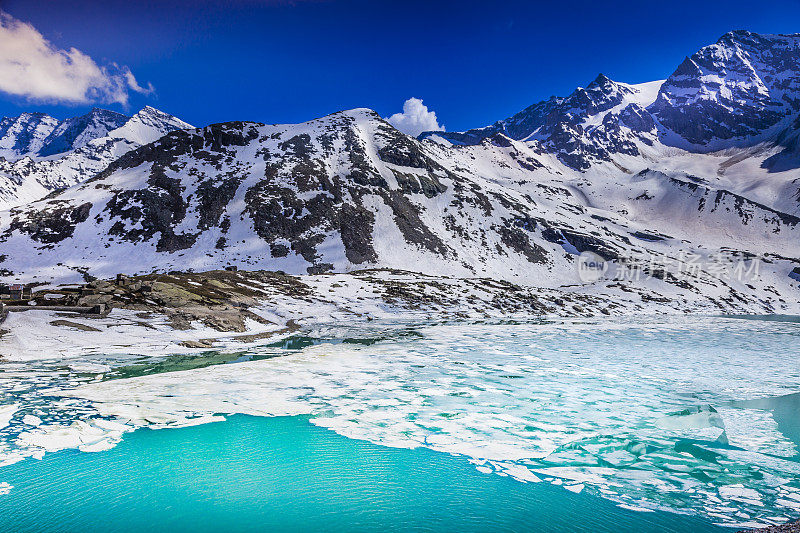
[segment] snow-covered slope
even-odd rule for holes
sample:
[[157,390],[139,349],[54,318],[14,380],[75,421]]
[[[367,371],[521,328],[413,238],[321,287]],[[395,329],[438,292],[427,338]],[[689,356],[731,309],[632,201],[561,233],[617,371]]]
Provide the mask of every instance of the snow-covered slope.
[[0,122],[0,208],[8,208],[38,199],[54,190],[68,187],[89,178],[129,150],[153,141],[171,131],[193,127],[179,119],[148,106],[131,117],[110,111],[95,109],[88,114],[59,122],[48,115],[27,113],[14,118],[7,118]]
[[95,108],[87,114],[79,117],[69,118],[60,123],[48,136],[44,141],[44,146],[35,154],[41,157],[46,157],[60,154],[80,148],[92,140],[105,136],[111,131],[125,124],[129,118],[125,115],[111,111]]
[[[526,285],[630,298],[630,294],[685,310],[709,305],[724,311],[800,311],[799,123],[792,94],[799,71],[790,59],[773,60],[796,36],[760,36],[734,31],[692,57],[705,68],[699,74],[682,67],[665,81],[634,85],[615,82],[604,76],[564,98],[554,97],[485,128],[459,133],[434,132],[414,139],[399,132],[369,109],[350,110],[294,126],[235,122],[175,131],[146,144],[154,110],[145,110],[121,127],[71,153],[45,183],[55,184],[66,176],[78,185],[0,214],[0,266],[5,279],[50,281],[79,277],[191,269],[202,271],[229,265],[302,274],[384,267],[444,276],[496,278]],[[716,106],[715,121],[742,102],[733,89],[745,91],[741,65],[744,56],[781,107],[784,118],[765,122],[757,131],[728,129],[709,136],[703,143],[669,117],[666,105],[697,114]],[[83,183],[65,162],[107,142],[107,167]],[[610,272],[596,280],[579,276],[580,253],[593,252],[606,260]],[[707,56],[714,59],[718,82],[712,82]],[[39,164],[20,159],[12,165]]]
[[4,117],[0,123],[0,156],[8,160],[15,160],[25,155],[36,154],[44,147],[47,138],[59,124],[59,120],[43,113],[24,113],[16,117]]
[[94,107],[88,114],[59,121],[53,117],[42,113],[24,113],[17,117],[4,117],[0,123],[0,157],[13,161],[25,157],[37,159],[64,153],[79,148],[94,139],[105,136],[108,132],[121,126],[130,119],[126,115]]

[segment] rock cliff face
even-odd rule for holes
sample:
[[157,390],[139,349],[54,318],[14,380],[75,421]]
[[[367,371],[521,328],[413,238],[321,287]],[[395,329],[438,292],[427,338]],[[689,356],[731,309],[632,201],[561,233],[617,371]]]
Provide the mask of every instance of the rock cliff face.
[[[54,188],[65,178],[74,186],[0,213],[0,268],[6,279],[40,280],[191,269],[201,272],[234,264],[243,269],[281,270],[293,274],[316,274],[374,268],[391,268],[442,276],[496,278],[517,284],[607,294],[645,289],[648,301],[713,304],[721,310],[789,311],[798,307],[796,270],[800,264],[800,192],[796,58],[789,52],[797,36],[762,36],[735,31],[688,60],[665,82],[629,85],[602,76],[565,98],[552,98],[486,128],[459,133],[429,133],[417,139],[402,134],[372,111],[358,108],[292,126],[234,122],[194,129],[149,107],[109,133],[53,161],[27,158],[4,162],[21,172],[39,170],[44,163],[61,165],[38,181]],[[577,274],[584,252],[599,254],[617,276],[587,281]],[[97,165],[71,174],[64,169],[90,150],[102,155]],[[723,255],[749,276],[720,275],[715,259]]]

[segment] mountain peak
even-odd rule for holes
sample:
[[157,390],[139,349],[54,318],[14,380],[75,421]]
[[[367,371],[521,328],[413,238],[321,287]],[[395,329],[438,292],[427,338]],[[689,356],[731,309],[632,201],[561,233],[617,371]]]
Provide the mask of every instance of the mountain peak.
[[23,118],[39,118],[48,117],[53,118],[43,112],[23,112],[17,117],[3,117],[6,118],[18,119]]
[[730,31],[724,34],[717,40],[717,44],[722,44],[733,43],[748,40],[757,35],[747,30],[741,29]]
[[174,116],[150,106],[146,106],[127,120],[124,124],[108,133],[109,138],[125,139],[139,145],[148,144],[172,131],[193,128],[191,124],[185,122]]
[[593,88],[595,87],[599,88],[604,87],[609,87],[618,84],[601,72],[587,87],[587,89]]
[[686,57],[672,74],[671,78],[675,78],[679,76],[694,77],[698,77],[702,75],[702,72],[697,64],[690,58]]
[[362,123],[369,123],[378,120],[383,122],[383,118],[375,111],[369,108],[355,108],[351,109],[338,111],[322,117],[305,122],[308,124],[323,123],[343,124]]
[[797,51],[800,46],[800,34],[784,35],[764,35],[742,30],[736,30],[725,34],[714,44],[702,48],[690,57],[685,59],[661,87],[658,98],[651,109],[664,125],[694,145],[707,145],[714,140],[727,140],[758,135],[800,110],[800,55]]
[[74,150],[83,146],[92,140],[106,135],[110,131],[119,127],[129,120],[128,116],[120,113],[95,107],[84,115],[63,120],[45,140],[43,148],[38,152],[38,156],[45,157]]
[[83,118],[94,120],[128,120],[128,116],[118,112],[97,107],[93,107],[89,112],[72,120],[77,120]]
[[749,31],[749,30],[740,29],[728,32],[723,35],[717,40],[716,44],[729,45],[743,45],[747,46],[762,45],[769,42],[778,43],[793,43],[797,44],[800,40],[800,33],[788,34],[762,34]]
[[148,105],[140,110],[131,117],[130,120],[139,120],[169,122],[169,123],[182,124],[181,130],[182,129],[193,127],[185,122],[170,114]]
[[342,111],[341,114],[349,116],[353,118],[378,119],[382,119],[379,113],[372,109],[368,108],[356,108],[348,110]]

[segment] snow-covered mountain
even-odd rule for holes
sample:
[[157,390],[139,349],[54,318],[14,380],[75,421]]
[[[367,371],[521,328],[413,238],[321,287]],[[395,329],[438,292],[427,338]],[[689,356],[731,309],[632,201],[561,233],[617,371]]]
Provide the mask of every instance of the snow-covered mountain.
[[507,119],[499,121],[489,126],[464,132],[429,132],[421,134],[420,138],[435,137],[445,139],[457,145],[477,144],[484,139],[500,133],[516,140],[524,141],[540,150],[555,154],[566,165],[577,170],[585,170],[598,161],[611,161],[612,154],[640,155],[635,142],[639,137],[649,140],[656,125],[646,109],[655,99],[662,81],[635,85],[614,82],[605,75],[601,74],[585,88],[579,88],[567,97],[554,97],[531,106]]
[[464,132],[427,132],[419,137],[457,146],[474,145],[498,133],[523,142],[534,150],[556,156],[562,164],[572,169],[577,183],[585,190],[627,185],[629,178],[647,169],[696,175],[717,188],[731,191],[778,210],[795,215],[800,214],[800,45],[800,35],[760,35],[745,31],[733,31],[689,57],[665,80],[635,85],[615,82],[601,75],[584,89],[580,88],[567,97],[553,97],[489,126]]
[[[415,138],[400,133],[373,111],[358,108],[292,126],[234,122],[194,129],[180,129],[116,157],[92,178],[41,200],[0,213],[0,263],[5,279],[43,280],[66,279],[85,272],[97,276],[165,270],[204,270],[232,265],[305,274],[383,267],[448,276],[496,278],[521,284],[629,298],[631,294],[684,309],[710,307],[727,311],[800,311],[800,160],[796,90],[800,69],[791,53],[800,36],[763,36],[735,31],[686,60],[666,81],[632,85],[600,77],[566,97],[554,97],[485,128],[455,133],[434,132]],[[577,274],[583,251],[601,255],[619,275],[588,281]],[[724,256],[749,276],[721,275],[718,259]],[[134,141],[111,130],[107,137]]]
[[88,114],[59,121],[51,116],[40,113],[24,113],[17,117],[4,117],[0,123],[0,157],[13,161],[23,157],[38,158],[60,154],[77,149],[94,139],[105,136],[111,131],[125,124],[130,117],[116,112],[94,108]]
[[60,121],[47,115],[38,113],[24,113],[18,117],[4,118],[0,123],[0,208],[8,208],[38,199],[57,189],[65,188],[87,179],[129,150],[156,140],[168,132],[193,127],[179,119],[148,106],[131,117],[107,110],[94,109],[85,115]]
[[59,124],[59,120],[43,113],[24,113],[16,117],[4,117],[0,123],[0,156],[8,160],[15,160],[25,155],[36,155],[43,148],[48,137]]
[[682,63],[661,87],[657,98],[650,110],[665,127],[677,133],[690,143],[710,150],[738,144],[734,140],[745,138],[752,142],[776,125],[787,127],[800,110],[800,35],[760,35],[745,31],[736,31],[725,35],[716,44],[705,47]]

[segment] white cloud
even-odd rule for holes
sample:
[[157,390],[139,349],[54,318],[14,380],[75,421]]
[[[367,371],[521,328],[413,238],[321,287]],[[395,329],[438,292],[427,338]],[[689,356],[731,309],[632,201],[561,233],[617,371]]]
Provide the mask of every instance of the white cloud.
[[438,124],[436,113],[428,110],[421,99],[411,97],[405,101],[402,113],[397,113],[387,118],[387,121],[400,131],[409,135],[416,136],[425,131],[445,131],[444,126]]
[[0,91],[32,100],[39,101],[77,104],[94,103],[116,103],[127,104],[129,91],[147,94],[154,90],[150,83],[145,88],[138,83],[128,67],[113,63],[103,66],[98,65],[91,57],[75,48],[65,50],[57,48],[29,23],[22,22],[0,11]]

